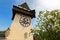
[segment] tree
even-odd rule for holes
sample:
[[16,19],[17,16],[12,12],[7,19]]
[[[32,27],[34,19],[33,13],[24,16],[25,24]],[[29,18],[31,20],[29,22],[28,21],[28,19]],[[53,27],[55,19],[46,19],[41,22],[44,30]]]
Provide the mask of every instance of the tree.
[[5,31],[0,31],[0,37],[5,37]]
[[36,40],[60,40],[60,11],[58,10],[53,10],[51,11],[40,11],[37,19],[37,24],[35,28],[31,30],[33,31],[31,31],[32,33],[35,37],[36,38],[38,39]]

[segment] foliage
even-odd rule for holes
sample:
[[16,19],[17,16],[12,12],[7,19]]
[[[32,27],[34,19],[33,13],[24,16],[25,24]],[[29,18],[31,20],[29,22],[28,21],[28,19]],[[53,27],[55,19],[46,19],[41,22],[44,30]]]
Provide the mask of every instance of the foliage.
[[58,10],[54,10],[50,11],[40,11],[37,19],[37,24],[35,29],[31,29],[33,30],[30,32],[34,33],[32,34],[36,36],[35,38],[37,38],[37,40],[60,40],[60,27],[59,29],[60,25],[60,11]]
[[5,31],[0,31],[0,37],[1,37],[5,36]]

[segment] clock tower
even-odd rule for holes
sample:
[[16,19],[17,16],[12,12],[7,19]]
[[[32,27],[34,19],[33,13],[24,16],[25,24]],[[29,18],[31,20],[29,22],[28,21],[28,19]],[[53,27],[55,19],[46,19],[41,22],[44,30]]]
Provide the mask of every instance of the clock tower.
[[30,33],[32,28],[31,19],[35,17],[35,10],[30,10],[30,9],[27,4],[28,3],[24,3],[22,4],[17,6],[13,6],[12,11],[13,11],[12,22],[13,20],[11,27],[10,27],[8,31],[7,29],[6,35],[6,39],[9,40],[33,40],[33,35]]

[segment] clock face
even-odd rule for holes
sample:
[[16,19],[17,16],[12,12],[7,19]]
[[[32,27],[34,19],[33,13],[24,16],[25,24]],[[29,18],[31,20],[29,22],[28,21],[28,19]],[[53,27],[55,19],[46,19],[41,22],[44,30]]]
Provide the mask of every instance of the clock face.
[[29,26],[31,22],[31,18],[27,16],[21,16],[20,20],[19,21],[22,26],[27,27]]

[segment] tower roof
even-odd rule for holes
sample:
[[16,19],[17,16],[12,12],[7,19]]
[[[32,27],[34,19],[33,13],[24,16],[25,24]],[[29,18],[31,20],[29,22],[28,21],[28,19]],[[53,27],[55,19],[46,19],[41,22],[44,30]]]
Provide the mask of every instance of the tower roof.
[[26,2],[20,5],[17,6],[20,6],[29,10],[30,10],[30,9],[27,4]]
[[30,10],[30,9],[27,4],[28,3],[23,3],[23,4],[16,6],[14,5],[12,9],[13,13],[12,20],[14,19],[16,13],[17,13],[29,16],[32,18],[35,17],[35,10]]

